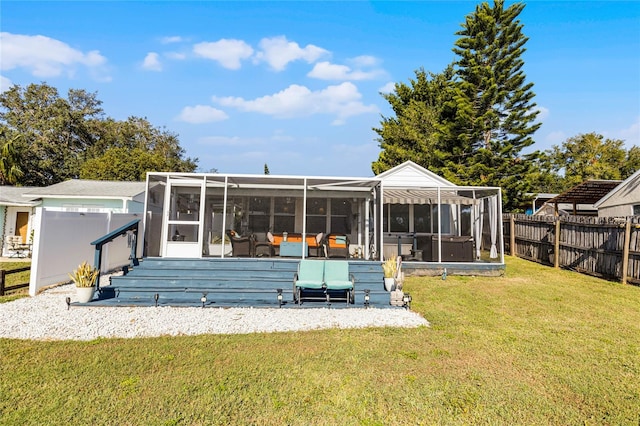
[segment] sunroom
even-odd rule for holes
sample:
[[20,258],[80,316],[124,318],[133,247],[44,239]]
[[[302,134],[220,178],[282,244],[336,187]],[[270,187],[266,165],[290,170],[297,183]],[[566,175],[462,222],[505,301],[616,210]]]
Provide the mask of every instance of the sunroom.
[[[457,186],[409,161],[373,178],[173,173],[149,173],[147,179],[144,251],[146,257],[196,258],[259,257],[341,257],[353,260],[383,260],[400,254],[404,260],[425,264],[462,263],[504,264],[502,238],[501,193],[499,188]],[[345,250],[333,250],[332,242],[345,244]]]

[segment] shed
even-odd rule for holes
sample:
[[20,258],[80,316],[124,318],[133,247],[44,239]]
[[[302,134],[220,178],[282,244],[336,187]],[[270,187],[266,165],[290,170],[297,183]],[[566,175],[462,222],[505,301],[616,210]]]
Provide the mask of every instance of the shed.
[[596,203],[595,206],[598,210],[598,217],[615,217],[640,216],[640,170],[638,170],[614,188]]

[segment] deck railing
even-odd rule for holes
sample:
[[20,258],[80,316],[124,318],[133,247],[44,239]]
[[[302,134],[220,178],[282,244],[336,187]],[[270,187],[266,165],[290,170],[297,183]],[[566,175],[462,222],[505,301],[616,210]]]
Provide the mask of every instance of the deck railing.
[[131,252],[129,258],[131,266],[137,266],[138,262],[137,251],[137,239],[140,219],[137,219],[116,229],[94,241],[89,244],[95,245],[94,266],[99,272],[98,278],[96,280],[96,288],[99,290],[100,275],[102,259],[102,247],[120,236],[131,235],[131,238],[129,242],[131,248]]

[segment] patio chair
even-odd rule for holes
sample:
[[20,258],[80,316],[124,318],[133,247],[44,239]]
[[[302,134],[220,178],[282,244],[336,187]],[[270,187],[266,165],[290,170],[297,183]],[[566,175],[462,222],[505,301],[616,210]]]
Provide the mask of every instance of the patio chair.
[[309,290],[315,291],[317,293],[322,290],[324,290],[324,266],[325,262],[320,260],[310,260],[302,259],[299,264],[297,273],[294,275],[293,286],[293,292],[294,302],[298,304],[302,304],[302,292]]
[[349,273],[349,261],[326,261],[324,267],[324,281],[327,294],[327,301],[329,301],[330,295],[333,293],[337,293],[344,292],[344,298],[348,304],[353,304],[355,301],[355,279],[353,275]]
[[14,257],[28,257],[30,250],[30,245],[22,242],[22,237],[18,235],[6,235],[7,252],[9,253],[9,257],[13,258]]
[[327,253],[327,257],[332,258],[338,257],[347,258],[349,257],[349,239],[347,235],[335,234],[329,234],[326,239],[325,245]]
[[253,239],[250,237],[243,237],[238,235],[235,231],[231,230],[227,230],[226,234],[228,236],[232,246],[232,257],[252,257],[252,253]]
[[275,252],[273,243],[267,238],[263,241],[264,240],[258,240],[258,236],[254,235],[253,242],[253,253],[254,257],[270,257],[274,256]]
[[326,257],[324,245],[324,233],[321,232],[315,235],[307,235],[306,238],[308,245],[309,249],[308,254],[309,257]]

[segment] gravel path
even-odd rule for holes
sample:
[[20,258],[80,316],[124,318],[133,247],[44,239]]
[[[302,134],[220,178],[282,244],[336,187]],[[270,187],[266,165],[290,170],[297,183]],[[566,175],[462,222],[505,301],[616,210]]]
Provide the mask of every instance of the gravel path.
[[68,296],[75,301],[75,286],[63,285],[45,291],[35,297],[25,298],[0,305],[0,338],[8,338],[42,340],[90,340],[98,338],[136,338],[168,335],[237,334],[334,328],[395,327],[408,327],[429,326],[428,322],[418,314],[404,309],[366,309],[362,308],[342,309],[316,308],[294,309],[254,308],[143,307],[72,307],[68,309],[64,298]]

